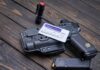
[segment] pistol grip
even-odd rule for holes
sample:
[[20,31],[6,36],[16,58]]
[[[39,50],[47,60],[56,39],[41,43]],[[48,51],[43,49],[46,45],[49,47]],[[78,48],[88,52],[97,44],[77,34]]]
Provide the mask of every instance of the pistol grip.
[[76,34],[72,35],[70,39],[71,39],[71,41],[72,47],[76,49],[75,51],[79,53],[77,54],[80,54],[81,58],[89,59],[95,56],[97,52],[96,48],[86,40],[78,33],[79,34]]

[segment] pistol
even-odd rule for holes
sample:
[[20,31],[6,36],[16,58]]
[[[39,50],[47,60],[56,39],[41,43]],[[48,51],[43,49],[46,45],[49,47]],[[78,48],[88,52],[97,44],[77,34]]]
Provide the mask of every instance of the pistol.
[[97,51],[95,47],[80,35],[80,33],[79,33],[81,30],[78,23],[71,22],[65,19],[63,19],[59,22],[62,24],[58,25],[62,28],[69,30],[70,32],[69,36],[65,44],[71,51],[71,52],[75,53],[75,55],[83,59],[90,59],[94,57],[96,55]]

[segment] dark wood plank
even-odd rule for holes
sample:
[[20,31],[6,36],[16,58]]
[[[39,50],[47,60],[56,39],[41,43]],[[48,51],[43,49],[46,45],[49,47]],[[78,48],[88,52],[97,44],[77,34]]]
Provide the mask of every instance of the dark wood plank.
[[95,70],[100,70],[100,52],[99,52],[96,57],[92,59],[91,66],[92,69]]
[[[23,52],[21,45],[20,40],[21,36],[20,38],[20,33],[25,29],[21,27],[15,23],[10,20],[9,20],[3,16],[1,15],[0,14],[0,18],[2,18],[4,19],[0,21],[0,30],[1,34],[0,32],[0,37],[11,45],[15,48],[23,53]],[[30,58],[42,66],[48,69],[49,70],[51,67],[52,60],[50,60],[50,58],[42,56],[32,55],[34,56],[29,56],[29,58]],[[13,28],[16,27],[15,29]],[[5,21],[6,20],[8,21]],[[9,23],[9,24],[8,25],[8,23]],[[16,28],[17,28],[17,29],[16,30]]]
[[4,42],[5,41],[0,40],[0,70],[34,70],[32,69],[37,70],[43,70],[45,69],[41,67],[34,62],[27,58],[28,57],[22,56],[24,55],[20,53],[10,46]]
[[100,0],[94,0],[99,2],[100,2]]
[[63,0],[63,2],[70,4],[70,5],[76,9],[77,9],[82,12],[86,14],[91,17],[92,17],[98,21],[100,21],[99,19],[100,17],[100,11],[99,11],[96,9],[92,7],[80,0],[74,1],[76,0],[67,0],[69,1]]
[[4,1],[2,0],[0,0],[0,6],[1,4],[5,5]]
[[[58,21],[60,20],[57,20],[57,17],[58,19],[61,19],[61,17],[63,18],[63,17],[66,17],[68,19],[70,18],[68,16],[70,15],[71,16],[73,15],[73,16],[77,16],[78,10],[77,9],[75,10],[75,9],[72,10],[73,7],[69,7],[70,5],[68,7],[66,7],[66,9],[64,9],[62,10],[62,8],[59,13],[58,12],[59,10],[57,8],[55,8],[56,4],[54,4],[54,3],[59,2],[59,4],[57,3],[58,5],[61,5],[61,6],[66,5],[67,6],[66,4],[64,4],[62,5],[62,2],[56,1],[57,0],[51,1],[51,2],[47,1],[47,4],[46,4],[47,6],[46,10],[45,10],[44,17],[47,18],[49,21],[50,19],[54,20],[53,23],[55,20],[57,20],[56,23],[58,22],[59,23]],[[76,18],[77,20],[81,20],[82,23],[79,24],[85,25],[87,27],[87,26],[90,26],[90,28],[89,29],[92,29],[93,31],[98,32],[99,33],[97,30],[97,29],[96,30],[93,30],[93,29],[96,29],[94,27],[91,26],[94,25],[94,23],[96,23],[96,25],[95,26],[98,26],[99,22],[96,21],[96,20],[93,20],[91,17],[88,17],[86,21],[84,19]],[[22,1],[22,0],[14,0],[18,2],[27,8],[30,9],[31,11],[34,11],[36,7],[35,6],[38,3],[39,0],[36,1],[34,0],[33,3],[34,3],[34,6],[32,5],[32,0],[31,1],[27,1],[28,0]],[[68,8],[68,11],[71,12],[71,13],[68,13],[69,15],[66,15],[67,13],[60,13],[63,12],[64,10],[67,10],[67,8]],[[80,14],[79,17],[81,17],[84,18],[85,16],[83,16],[84,15],[83,13],[81,14],[80,12],[79,13]],[[72,19],[76,21],[75,19],[72,18],[72,17],[70,17]],[[49,5],[48,4],[51,4],[52,6]],[[76,12],[76,15],[75,15],[75,12]],[[51,17],[53,15],[53,17]],[[65,14],[66,16],[64,16]],[[47,17],[49,17],[48,19]],[[88,22],[87,20],[89,20]],[[55,8],[55,11],[54,8]],[[87,15],[86,15],[87,18]],[[89,24],[92,24],[92,25]],[[55,2],[53,3],[53,2]],[[59,8],[60,9],[60,7]],[[74,12],[74,11],[76,11]],[[72,13],[74,13],[72,14]],[[85,23],[85,22],[87,22]],[[95,22],[93,23],[93,22]],[[27,2],[26,1],[27,1]],[[60,3],[61,3],[61,4]],[[54,7],[53,7],[54,6]],[[51,8],[52,7],[52,8]],[[56,11],[56,12],[55,12]],[[46,14],[46,15],[45,15]],[[81,15],[82,15],[82,16]],[[45,16],[46,16],[46,17]],[[63,16],[63,17],[62,17]],[[82,16],[83,16],[83,17]],[[52,18],[53,18],[53,19]],[[55,19],[56,18],[56,19]],[[93,20],[93,21],[92,21]],[[77,21],[78,22],[78,21]],[[85,21],[85,22],[84,22]],[[92,22],[92,23],[91,23]],[[98,28],[99,28],[99,27]]]
[[[80,24],[82,30],[81,34],[86,39],[97,47],[96,48],[100,50],[99,48],[100,48],[99,46],[100,46],[99,42],[100,42],[100,38],[99,35],[94,32],[91,30],[93,27],[92,28],[91,27],[89,29],[88,26],[93,26],[89,22],[91,22],[90,20],[89,22],[86,20],[87,23],[83,24],[84,22],[83,19],[79,19],[83,21],[81,21],[82,23]],[[72,17],[70,18],[66,16],[66,14],[65,13],[63,14],[63,13],[61,13],[61,11],[56,10],[56,8],[51,7],[50,5],[47,5],[51,3],[48,3],[46,4],[47,6],[46,6],[45,13],[44,13],[44,18],[48,19],[50,21],[55,24],[55,23],[59,23],[60,22],[61,18],[65,18],[69,20],[75,22]],[[32,3],[37,3],[33,5],[36,5],[38,3],[39,0],[36,1],[35,0],[33,2],[26,0],[25,1],[22,1],[22,0],[14,0],[16,1],[22,5],[31,10],[31,11],[35,10],[35,6],[32,6]],[[79,20],[77,17],[76,20]],[[98,30],[95,27],[96,31]],[[52,2],[57,3],[55,1]],[[80,17],[83,17],[80,15]],[[27,1],[27,3],[25,1]],[[87,25],[87,24],[89,24]],[[83,25],[85,25],[83,26]],[[53,4],[53,3],[52,3]],[[59,3],[60,4],[60,3]],[[34,7],[34,8],[33,7]],[[70,14],[71,15],[71,14]],[[95,22],[95,21],[94,21]],[[57,24],[56,24],[57,25]],[[82,24],[82,25],[81,24]],[[85,24],[86,24],[86,25]],[[99,32],[98,33],[99,33]]]
[[[67,16],[68,16],[74,20],[78,21],[76,22],[81,22],[79,23],[85,26],[85,30],[87,30],[86,29],[91,31],[88,33],[89,32],[85,33],[85,31],[83,33],[85,34],[85,36],[83,35],[85,39],[86,38],[88,41],[92,41],[93,44],[94,42],[95,42],[95,44],[95,46],[98,48],[96,49],[100,48],[99,46],[100,46],[100,45],[98,45],[96,45],[100,43],[100,34],[99,36],[100,32],[99,31],[100,29],[97,28],[99,28],[99,24],[98,26],[99,22],[95,21],[97,20],[91,19],[92,18],[87,16],[87,15],[77,11],[77,10],[68,5],[67,3],[67,5],[63,2],[62,4],[62,1],[51,1],[49,2],[48,0],[48,3],[51,7],[56,9],[57,10],[58,10]],[[91,37],[91,33],[88,37],[88,34],[90,33],[93,32],[92,35],[96,35],[94,36]],[[92,38],[96,37],[96,40],[95,38],[96,42],[94,41],[94,39]],[[63,5],[64,5],[64,6],[63,7]],[[65,10],[65,8],[66,8],[66,9]],[[69,14],[68,15],[68,13],[69,13]],[[96,25],[96,26],[95,27],[95,25]],[[82,29],[84,30],[83,28]],[[89,40],[88,39],[89,37]],[[92,40],[90,40],[90,39],[91,39]],[[98,40],[97,41],[97,39],[98,39]]]
[[47,3],[53,8],[54,8],[62,13],[76,21],[81,24],[88,28],[89,26],[89,29],[95,32],[99,35],[100,35],[99,29],[100,31],[99,25],[100,25],[98,21],[91,17],[86,14],[85,14],[82,12],[73,7],[66,2],[64,2],[60,0],[59,1],[57,0],[52,0],[54,1],[50,0],[46,0]]
[[[24,28],[33,27],[29,24],[31,23],[28,24],[31,26],[26,26],[22,24],[22,21],[18,22],[17,22],[18,20],[16,19],[20,18],[20,20],[23,20],[24,23],[23,16],[21,19],[20,16],[16,16],[18,17],[14,16],[13,12],[11,15],[10,11],[12,10],[9,11],[9,9],[6,8],[10,5],[6,4],[8,5],[0,8],[3,10],[4,11],[1,11],[0,9],[1,13],[4,15],[0,15],[0,18],[4,18],[0,21],[0,27],[1,25],[0,29],[0,33],[1,31],[0,36],[1,38],[13,46],[13,47],[22,52],[23,51],[20,44],[20,33],[24,30],[26,29]],[[49,70],[51,70],[52,59],[54,59],[50,57],[38,56],[34,55],[30,57],[30,58],[45,68]],[[63,54],[60,54],[62,55],[58,55],[60,56],[69,57]],[[19,6],[18,8],[20,8],[23,12],[22,7]],[[12,5],[13,5],[14,8],[15,4],[13,4],[9,3]],[[8,12],[9,13],[5,12],[2,12],[5,11],[8,11]],[[28,21],[30,20],[26,19],[24,20]],[[24,13],[26,11],[24,8]],[[15,23],[16,21],[17,23]],[[34,24],[33,26],[35,26]],[[14,28],[15,26],[15,30]],[[6,17],[8,18],[5,18]]]
[[[30,27],[38,27],[39,25],[37,26],[34,23],[33,26],[32,25],[30,25],[31,22],[30,22],[30,20],[35,19],[35,17],[31,17],[27,19],[27,18],[25,18],[28,15],[30,16],[32,13],[30,14],[29,11],[25,12],[22,11],[25,10],[26,11],[26,9],[24,9],[23,7],[20,7],[19,5],[15,5],[16,3],[14,3],[11,1],[6,0],[4,1],[6,3],[7,7],[6,6],[5,7],[4,6],[3,7],[1,7],[1,13],[3,13],[5,15],[8,16],[10,19],[13,19],[16,23],[18,18],[19,19],[20,18],[21,21],[18,21],[18,24],[22,25],[23,26],[27,28],[30,28]],[[21,13],[20,14],[24,15],[23,17],[18,16],[16,17],[16,16],[11,16],[16,14],[13,14],[12,9],[8,10],[8,8],[16,8],[16,9],[19,9],[17,11],[21,11]],[[23,18],[25,18],[25,21],[29,21],[30,23],[29,23],[29,25],[27,26],[25,25],[26,23],[24,23],[24,25],[23,24],[22,21],[24,22]],[[3,12],[3,11],[7,11],[7,12]],[[13,4],[13,7],[12,7]],[[27,14],[27,15],[24,14]],[[30,19],[30,20],[27,20]],[[41,26],[42,24],[40,25]],[[9,3],[10,2],[10,4]],[[18,6],[16,7],[16,6]],[[19,7],[17,8],[17,7]],[[14,6],[15,6],[15,7]],[[27,13],[28,12],[28,13]],[[34,14],[33,15],[34,15]],[[55,23],[56,24],[56,23]]]
[[[68,20],[76,22],[67,16],[64,16],[66,15],[62,13],[52,7],[47,4],[46,5],[43,17],[44,18],[52,22],[53,24],[58,25],[61,19],[64,18],[68,19]],[[36,5],[41,1],[39,0],[32,0],[34,1],[30,0],[22,0],[24,1],[20,0],[14,0],[26,8],[30,10],[35,12],[36,9]]]
[[100,2],[95,0],[80,0],[82,1],[88,5],[89,5],[100,11]]
[[[35,27],[34,22],[34,17],[35,15],[26,10],[18,5],[17,5],[10,0],[11,1],[5,0],[3,2],[7,5],[1,5],[0,8],[0,12],[10,17],[11,19],[12,17],[14,21],[18,23],[22,23],[19,25],[21,25],[27,28]],[[30,15],[31,15],[31,16],[30,17]]]
[[[47,6],[46,5],[46,10],[48,10],[44,12],[44,15],[45,19],[49,19],[49,21],[52,21],[56,24],[54,25],[58,25],[59,24],[59,20],[58,22],[54,22],[54,20],[58,21],[56,20],[60,19],[62,19],[58,17],[62,15],[57,15],[56,11],[55,10],[51,10],[53,9],[51,8]],[[35,13],[36,8],[37,3],[38,5],[39,0],[34,1],[36,0],[32,1],[26,0],[21,1],[23,0],[14,0],[16,1],[22,5],[23,5],[27,8],[33,12],[34,11]],[[53,14],[55,11],[56,14],[55,15]],[[52,17],[52,13],[54,16],[55,17]],[[55,18],[56,18],[58,19],[54,19]],[[34,2],[34,6],[33,4]],[[51,13],[51,11],[52,11],[52,12]],[[51,15],[50,16],[50,14],[51,14]],[[67,17],[66,16],[66,18],[67,18]]]
[[[12,13],[11,10],[9,11],[9,9],[7,9],[7,8],[11,8],[11,5],[10,5],[10,7],[8,6],[9,3],[5,4],[8,5],[6,6],[6,10],[5,10],[5,7],[3,7],[4,11],[9,11],[9,13],[8,14],[6,14],[7,12],[5,12],[3,13],[3,11],[1,11],[2,13],[14,20],[14,21],[18,22],[18,24],[20,24],[20,25],[16,25],[17,26],[19,27],[20,26],[22,28],[23,25],[25,28],[28,28],[29,27],[30,28],[31,26],[30,25],[31,23],[34,23],[32,22],[30,23],[30,19],[32,19],[33,22],[34,17],[31,18],[28,17],[28,19],[25,18],[25,17],[23,17],[21,18],[21,17],[19,17],[18,15],[20,15],[20,14],[18,14],[18,12],[17,12],[17,14],[15,12],[16,12],[16,10],[14,11],[15,14]],[[17,31],[16,31],[15,32],[13,31],[13,33],[10,34],[9,32],[14,28],[11,28],[11,26],[10,26],[7,28],[6,29],[9,29],[9,27],[10,27],[10,30],[5,30],[5,28],[4,29],[1,29],[2,32],[1,37],[5,40],[10,43],[10,44],[13,45],[14,47],[22,52],[21,48],[20,48],[21,47],[20,44],[18,44],[19,46],[17,46],[15,47],[16,44],[12,42],[10,40],[13,40],[13,41],[19,42],[19,37],[20,37],[20,35],[19,36],[17,36],[17,39],[16,39],[16,36],[14,34],[16,34]],[[100,45],[99,42],[100,42],[100,39],[96,39],[100,37],[97,34],[94,34],[91,30],[88,30],[88,28],[87,29],[85,27],[81,26],[86,29],[86,30],[85,29],[83,35],[85,38],[88,38],[89,40],[90,41],[94,43],[97,45],[98,44],[98,46]],[[52,60],[49,59],[53,59],[51,57],[50,58],[46,60],[46,58],[43,57],[43,58],[40,57],[40,58],[34,55],[32,58],[35,61],[38,63],[42,65],[47,69],[49,70],[51,69],[51,63],[52,63]],[[50,11],[50,13],[48,13],[48,15],[52,12],[50,10],[53,10],[53,12],[52,13],[48,20],[52,17],[53,17],[53,14],[55,17],[54,20],[52,22],[54,22],[55,21],[55,22],[58,22],[57,15],[59,15],[59,14],[62,16],[59,16],[61,19],[62,17],[66,17],[66,16],[64,16],[65,14],[64,15],[63,14],[61,14],[56,9],[52,9],[52,6],[51,9],[49,10],[49,7],[48,10]],[[20,9],[18,9],[18,11],[22,12],[22,10],[21,9],[23,9],[23,8],[20,8],[20,6],[18,6],[16,7],[17,8],[17,7],[20,8]],[[3,24],[6,23],[7,24],[8,22],[3,20],[0,22],[3,23]],[[23,21],[25,20],[28,21],[28,23],[22,24]],[[18,20],[15,19],[17,19],[20,18],[21,20],[23,20],[22,22],[20,21],[19,23]],[[63,54],[62,54],[59,56],[68,57]],[[30,16],[30,13],[26,13],[24,15],[29,15]],[[13,15],[17,15],[17,18],[14,18]],[[10,3],[11,4],[14,6],[12,8],[15,7],[15,4]],[[21,14],[23,14],[25,11],[28,11],[24,9],[24,12],[22,13]],[[3,35],[6,34],[6,38]],[[94,39],[96,40],[96,42],[93,41]],[[10,40],[9,39],[8,40],[6,38],[10,38]],[[2,31],[2,30],[5,30],[5,32]],[[18,35],[21,31],[20,32],[18,31]],[[94,36],[96,36],[96,38],[94,38]],[[24,28],[22,29],[21,30],[24,30]],[[12,14],[10,14],[10,11]],[[11,36],[14,36],[14,37],[11,37]],[[24,20],[22,19],[25,18]],[[67,17],[68,19],[69,17]],[[9,23],[11,23],[11,21]],[[22,26],[20,26],[21,24]],[[85,35],[87,36],[85,37]],[[7,19],[4,19],[7,20]],[[12,26],[12,27],[15,25]],[[99,47],[96,47],[99,48]],[[30,4],[28,3],[28,4]],[[56,13],[56,15],[55,14]],[[34,25],[32,24],[32,25]],[[7,35],[7,34],[9,34]],[[8,35],[10,35],[8,36]],[[11,39],[11,38],[13,38]],[[17,47],[19,47],[17,48]],[[55,57],[57,57],[55,56]],[[55,12],[54,11],[55,11]],[[10,14],[10,15],[9,14]],[[12,14],[13,14],[13,15]],[[9,15],[9,16],[8,15]],[[12,15],[12,16],[11,15]],[[63,16],[62,15],[63,15]],[[15,16],[16,17],[16,16]],[[2,17],[3,18],[3,17]],[[73,18],[72,18],[73,19]],[[56,20],[56,21],[55,21]],[[26,25],[27,24],[27,25]],[[29,25],[28,25],[29,24]],[[8,26],[8,25],[7,25]],[[28,26],[27,25],[28,25]],[[19,29],[20,30],[20,29]],[[82,29],[83,30],[83,29]],[[88,34],[88,35],[87,34]],[[93,38],[92,38],[93,37]],[[97,42],[98,42],[98,43]],[[96,43],[97,43],[97,44]],[[19,49],[18,48],[19,48]],[[42,61],[41,61],[42,60]]]

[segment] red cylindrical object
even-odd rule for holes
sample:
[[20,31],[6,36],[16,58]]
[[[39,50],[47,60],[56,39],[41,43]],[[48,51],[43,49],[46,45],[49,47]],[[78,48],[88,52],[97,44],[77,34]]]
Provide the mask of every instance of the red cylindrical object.
[[45,3],[44,2],[40,2],[37,6],[36,15],[37,15],[36,20],[35,19],[36,24],[40,24],[42,20],[42,16],[45,8]]

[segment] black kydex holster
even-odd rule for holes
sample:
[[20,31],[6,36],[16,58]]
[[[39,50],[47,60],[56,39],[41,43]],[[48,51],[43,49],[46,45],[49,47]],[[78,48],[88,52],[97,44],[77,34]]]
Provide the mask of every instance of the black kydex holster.
[[66,47],[70,49],[71,51],[72,52],[78,56],[79,57],[83,59],[90,59],[94,57],[96,55],[97,51],[95,47],[82,37],[79,33],[81,31],[79,25],[77,23],[69,22],[68,20],[64,19],[62,20],[61,21],[62,24],[59,25],[60,27],[66,29],[70,31],[70,34],[66,43],[65,42]]
[[32,52],[36,53],[35,52],[41,53],[46,55],[57,54],[61,53],[65,51],[65,45],[62,43],[58,41],[43,35],[39,34],[38,35],[38,30],[33,28],[31,29],[29,29],[21,33],[22,40],[21,38],[22,42],[22,46],[24,51],[27,52],[34,53]]

